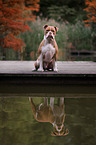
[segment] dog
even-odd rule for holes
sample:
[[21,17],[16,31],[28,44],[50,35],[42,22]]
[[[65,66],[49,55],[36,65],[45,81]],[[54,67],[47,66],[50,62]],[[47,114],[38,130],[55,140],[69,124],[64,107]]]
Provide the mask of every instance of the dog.
[[29,100],[31,104],[32,111],[35,119],[39,122],[50,122],[53,126],[53,131],[51,133],[52,136],[64,136],[68,134],[68,132],[69,134],[68,129],[65,129],[64,124],[65,119],[64,102],[64,98],[60,98],[59,105],[55,105],[54,101],[54,97],[51,97],[50,100],[50,104],[48,104],[48,97],[44,97],[44,102],[43,104],[41,103],[38,108],[39,109],[36,109],[36,105],[34,103],[32,98],[29,98]]
[[68,129],[65,129],[64,124],[65,118],[65,114],[64,101],[64,97],[62,97],[58,98],[59,103],[57,104],[54,103],[54,97],[51,97],[50,100],[50,105],[52,109],[53,113],[53,114],[55,117],[55,119],[53,123],[52,122],[53,127],[53,131],[51,133],[52,136],[64,136],[69,134],[69,133]]
[[57,63],[56,60],[57,62],[58,47],[56,42],[55,39],[56,31],[57,33],[58,29],[56,26],[50,26],[46,24],[46,25],[43,26],[44,30],[45,30],[44,33],[44,38],[40,44],[39,48],[38,49],[39,56],[36,62],[35,63],[35,69],[39,71],[48,70],[52,69],[54,71],[58,71],[57,67]]
[[35,119],[39,122],[50,122],[52,124],[54,122],[54,118],[53,113],[51,108],[48,104],[48,98],[46,97],[44,97],[44,103],[41,103],[37,109],[37,107],[34,103],[32,98],[30,97],[29,96],[29,101],[30,101],[33,114]]

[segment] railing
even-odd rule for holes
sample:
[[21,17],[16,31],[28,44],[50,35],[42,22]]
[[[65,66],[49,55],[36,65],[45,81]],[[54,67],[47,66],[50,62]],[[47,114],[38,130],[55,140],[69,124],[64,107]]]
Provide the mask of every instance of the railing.
[[70,59],[78,60],[77,59],[81,60],[84,59],[88,60],[86,59],[96,61],[96,51],[70,51],[70,55],[69,53],[70,57],[69,55]]

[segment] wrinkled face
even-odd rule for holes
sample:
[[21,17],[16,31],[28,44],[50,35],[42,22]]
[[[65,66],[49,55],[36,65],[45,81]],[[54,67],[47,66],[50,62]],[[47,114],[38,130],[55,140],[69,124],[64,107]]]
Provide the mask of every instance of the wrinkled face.
[[45,25],[43,26],[45,30],[44,35],[46,39],[54,39],[56,34],[56,31],[58,31],[58,28],[54,26],[51,26]]
[[59,135],[64,133],[64,125],[62,124],[59,125],[55,124],[54,127],[54,132]]
[[68,129],[65,130],[63,123],[60,128],[60,125],[59,127],[55,125],[53,129],[53,133],[52,131],[51,134],[53,136],[63,136],[68,135],[69,131],[68,133]]

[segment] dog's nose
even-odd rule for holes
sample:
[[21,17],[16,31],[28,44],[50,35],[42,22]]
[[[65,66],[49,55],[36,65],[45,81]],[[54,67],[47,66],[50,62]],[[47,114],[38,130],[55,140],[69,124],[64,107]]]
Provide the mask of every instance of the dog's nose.
[[52,34],[51,30],[49,33],[50,34]]
[[60,129],[62,125],[61,123],[58,123],[58,129]]
[[58,126],[58,130],[62,129],[61,128],[61,126]]

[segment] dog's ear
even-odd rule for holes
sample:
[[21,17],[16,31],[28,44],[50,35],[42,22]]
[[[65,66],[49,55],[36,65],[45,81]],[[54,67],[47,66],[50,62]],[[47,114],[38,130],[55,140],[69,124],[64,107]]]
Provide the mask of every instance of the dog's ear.
[[51,133],[52,136],[56,136],[56,135],[52,130]]
[[49,26],[47,24],[42,27],[45,29]]
[[69,133],[68,129],[67,128],[63,135],[64,136],[68,135]]
[[55,29],[58,33],[58,27],[54,26]]

